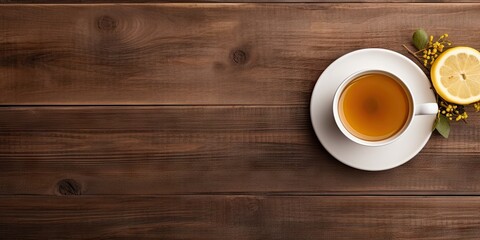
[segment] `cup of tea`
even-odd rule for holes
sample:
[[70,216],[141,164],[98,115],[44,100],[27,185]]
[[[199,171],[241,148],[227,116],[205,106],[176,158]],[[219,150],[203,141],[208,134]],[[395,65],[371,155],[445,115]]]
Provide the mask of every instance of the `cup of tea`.
[[420,115],[433,115],[438,113],[438,106],[436,102],[417,104],[415,101],[415,97],[409,88],[402,79],[389,72],[383,70],[367,69],[355,73],[346,78],[341,84],[336,91],[333,102],[333,113],[336,124],[342,133],[352,141],[365,146],[382,146],[393,142],[399,138],[410,126],[414,117]]

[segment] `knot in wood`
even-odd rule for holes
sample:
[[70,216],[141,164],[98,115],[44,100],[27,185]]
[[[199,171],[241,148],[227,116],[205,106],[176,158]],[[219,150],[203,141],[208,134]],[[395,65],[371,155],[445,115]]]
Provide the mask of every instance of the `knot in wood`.
[[235,63],[240,64],[245,64],[247,61],[247,55],[244,51],[240,50],[235,50],[232,55],[232,59]]
[[98,29],[105,31],[112,31],[116,28],[118,24],[116,20],[109,16],[103,16],[99,18],[97,22]]
[[72,179],[64,179],[60,181],[57,184],[58,193],[62,195],[80,195],[81,193],[81,185],[76,181]]
[[257,212],[259,208],[259,203],[258,199],[251,199],[247,201],[247,205],[246,205],[249,212]]

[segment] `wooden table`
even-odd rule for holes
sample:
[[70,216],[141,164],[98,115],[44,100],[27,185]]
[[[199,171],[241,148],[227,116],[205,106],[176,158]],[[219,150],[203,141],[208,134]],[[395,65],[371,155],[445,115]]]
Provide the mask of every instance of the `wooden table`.
[[56,4],[46,0],[1,0],[0,11],[0,214],[0,238],[5,239],[300,239],[480,239],[480,114],[470,114],[469,124],[454,124],[451,136],[447,141],[435,132],[423,151],[407,164],[389,171],[365,172],[347,167],[330,156],[317,140],[310,123],[309,102],[313,87],[322,71],[334,60],[347,52],[366,47],[377,47],[391,49],[407,55],[401,44],[409,43],[412,31],[421,26],[436,35],[449,33],[454,44],[480,48],[480,3],[384,3],[374,0],[370,3],[284,3],[184,3],[101,4],[96,0],[55,0]]

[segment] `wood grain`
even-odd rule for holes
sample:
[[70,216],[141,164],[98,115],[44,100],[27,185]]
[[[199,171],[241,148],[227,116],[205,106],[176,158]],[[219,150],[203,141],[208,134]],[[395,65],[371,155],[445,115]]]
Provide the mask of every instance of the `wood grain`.
[[[400,44],[408,42],[414,28],[423,27],[435,34],[449,33],[456,44],[480,48],[475,32],[480,31],[480,4],[459,3],[395,3],[381,4],[376,0],[364,4],[342,3],[283,4],[245,3],[165,3],[161,0],[130,1],[154,4],[96,4],[110,0],[0,0],[0,11],[0,204],[0,237],[7,239],[365,239],[473,239],[480,237],[480,175],[479,115],[470,114],[469,124],[453,128],[450,139],[446,140],[435,134],[421,153],[402,167],[382,172],[363,172],[343,165],[330,156],[317,140],[311,127],[308,106],[311,92],[317,78],[332,61],[349,51],[367,47],[383,47],[406,54]],[[83,4],[18,4],[14,3],[87,3]],[[395,2],[431,2],[427,0],[395,0]],[[279,3],[285,0],[258,0]]]
[[480,234],[480,215],[478,211],[480,203],[476,197],[286,197],[252,196],[173,196],[165,197],[143,196],[134,197],[116,196],[76,197],[69,198],[16,196],[18,197],[0,197],[0,233],[13,239],[141,239],[248,239],[424,239],[476,239]]
[[303,3],[307,2],[312,3],[478,3],[478,0],[0,0],[0,3],[7,4],[23,4],[27,3],[42,4],[67,4],[71,3],[76,4],[80,4],[85,3],[89,4],[98,3],[278,3]]
[[432,34],[449,33],[456,44],[480,48],[475,32],[480,31],[480,4],[237,4],[171,4],[38,5],[0,5],[0,93],[0,104],[6,105],[27,104],[35,105],[40,104],[143,104],[192,105],[215,104],[307,104],[313,87],[319,75],[333,60],[350,51],[361,48],[376,47],[392,49],[407,54],[400,45],[409,42],[413,30],[420,26],[430,30]]
[[318,141],[311,127],[308,108],[295,106],[260,106],[173,107],[30,107],[0,108],[0,194],[156,194],[229,193],[267,192],[273,194],[421,194],[448,195],[467,194],[478,195],[480,191],[480,177],[476,170],[480,168],[479,116],[472,114],[469,124],[453,128],[450,139],[446,140],[436,133],[422,152],[410,162],[393,170],[381,172],[363,172],[343,165],[328,154]]

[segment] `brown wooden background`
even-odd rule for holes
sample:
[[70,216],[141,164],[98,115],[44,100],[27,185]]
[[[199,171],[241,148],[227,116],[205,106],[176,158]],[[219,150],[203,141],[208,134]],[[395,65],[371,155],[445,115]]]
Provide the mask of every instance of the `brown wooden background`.
[[455,124],[450,139],[446,140],[436,133],[416,158],[399,168],[381,172],[364,172],[344,166],[328,154],[318,141],[311,127],[308,108],[311,92],[318,77],[333,60],[350,51],[367,47],[381,47],[407,54],[401,45],[407,43],[416,28],[423,27],[436,36],[447,32],[455,44],[480,48],[480,3],[432,3],[417,1],[354,3],[293,3],[171,3],[132,1],[140,4],[116,4],[124,1],[67,0],[47,1],[0,0],[0,29],[0,200],[0,239],[383,239],[480,239],[480,114],[471,114],[467,125]]

